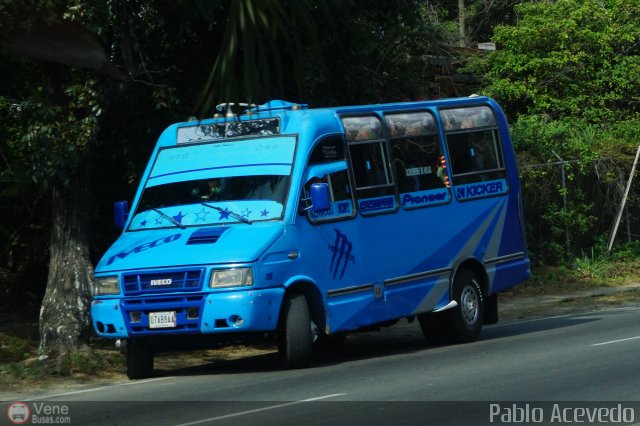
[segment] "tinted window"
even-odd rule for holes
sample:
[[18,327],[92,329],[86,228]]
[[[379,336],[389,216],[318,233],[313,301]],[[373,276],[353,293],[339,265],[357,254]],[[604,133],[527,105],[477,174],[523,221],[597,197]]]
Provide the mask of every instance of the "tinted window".
[[384,142],[358,144],[350,146],[351,161],[354,173],[356,189],[363,189],[387,185],[391,183],[390,174],[388,169]]
[[382,124],[377,116],[361,116],[359,117],[344,117],[342,120],[348,145],[351,166],[355,183],[355,193],[361,213],[377,213],[395,210],[396,206],[395,197],[395,192],[388,153],[387,142],[384,138]]
[[400,204],[406,208],[419,207],[448,201],[450,199],[449,186],[449,179],[447,174],[446,163],[436,131],[435,121],[432,115],[426,112],[416,112],[414,113],[391,114],[385,116],[385,120],[390,130],[392,153],[392,160],[395,172],[395,178],[400,195]]
[[348,142],[359,141],[363,141],[376,139],[380,139],[383,137],[381,124],[377,117],[371,116],[362,116],[360,117],[347,117],[342,119],[343,125],[344,125],[346,138]]
[[[496,185],[486,190],[482,187],[478,192],[474,189],[467,191],[473,196],[490,195],[506,192],[506,175],[499,136],[494,115],[489,107],[478,107],[462,108],[440,111],[441,117],[445,131],[453,183],[457,186],[483,182],[495,181]],[[463,190],[456,191],[457,198],[469,198]]]

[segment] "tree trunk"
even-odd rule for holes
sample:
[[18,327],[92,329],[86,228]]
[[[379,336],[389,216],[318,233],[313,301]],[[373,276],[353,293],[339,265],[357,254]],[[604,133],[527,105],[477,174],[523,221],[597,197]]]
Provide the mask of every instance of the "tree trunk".
[[458,0],[458,21],[460,40],[460,46],[465,48],[466,42],[466,13],[465,0]]
[[90,334],[90,323],[89,314],[93,268],[89,256],[88,243],[90,210],[88,154],[85,152],[80,168],[65,184],[54,185],[52,192],[52,224],[48,281],[40,313],[40,335],[39,350],[40,354],[61,359],[78,350],[88,342]]

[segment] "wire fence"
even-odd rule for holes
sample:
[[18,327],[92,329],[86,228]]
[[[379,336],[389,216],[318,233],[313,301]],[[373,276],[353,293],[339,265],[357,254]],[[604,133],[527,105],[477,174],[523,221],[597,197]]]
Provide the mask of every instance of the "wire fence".
[[527,161],[521,158],[520,165],[525,221],[530,247],[534,258],[549,263],[581,255],[595,246],[599,247],[609,240],[618,216],[620,224],[615,239],[611,240],[614,249],[621,244],[632,242],[640,238],[640,187],[635,179],[629,187],[624,209],[620,211],[621,202],[625,197],[625,192],[633,164],[625,158],[602,157],[588,161],[576,159],[564,159],[557,156],[557,160],[542,163]]

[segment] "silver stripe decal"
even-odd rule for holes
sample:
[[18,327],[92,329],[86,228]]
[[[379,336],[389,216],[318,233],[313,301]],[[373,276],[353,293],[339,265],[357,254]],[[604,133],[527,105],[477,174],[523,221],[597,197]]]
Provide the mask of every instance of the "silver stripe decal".
[[[504,215],[506,208],[507,200],[506,198],[498,201],[490,210],[486,217],[469,238],[466,243],[457,253],[453,258],[457,261],[468,258],[473,256],[481,243],[482,239],[489,231],[490,227],[497,215],[501,215],[497,222],[502,222],[504,219]],[[498,242],[501,240],[496,237],[496,233],[502,234],[502,230],[495,226],[490,240],[489,245],[491,246],[491,240]],[[488,286],[490,290],[492,288],[494,279],[493,275],[490,271],[488,274]],[[497,255],[497,247],[488,247],[487,248],[496,250],[493,256]]]
[[503,202],[499,214],[497,221],[493,230],[488,244],[485,251],[485,257],[493,258],[498,256],[500,245],[504,231],[507,209],[508,211],[507,202]]
[[438,303],[442,298],[449,290],[449,278],[450,274],[448,273],[440,276],[432,288],[429,292],[423,299],[420,303],[414,310],[413,314],[431,311],[436,307]]
[[[490,226],[497,214],[502,213],[506,202],[505,200],[500,200],[491,210],[482,223],[478,226],[462,248],[458,252],[454,257],[454,259],[463,259],[473,255],[481,241],[483,236],[486,234]],[[503,232],[500,229],[500,234]]]

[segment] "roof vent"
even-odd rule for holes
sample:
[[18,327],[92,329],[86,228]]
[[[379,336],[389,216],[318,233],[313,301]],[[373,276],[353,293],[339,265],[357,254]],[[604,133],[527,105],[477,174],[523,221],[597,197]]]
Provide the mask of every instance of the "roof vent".
[[207,228],[199,229],[192,233],[190,237],[187,242],[187,245],[206,244],[213,244],[217,242],[220,237],[228,228],[217,227],[215,228]]

